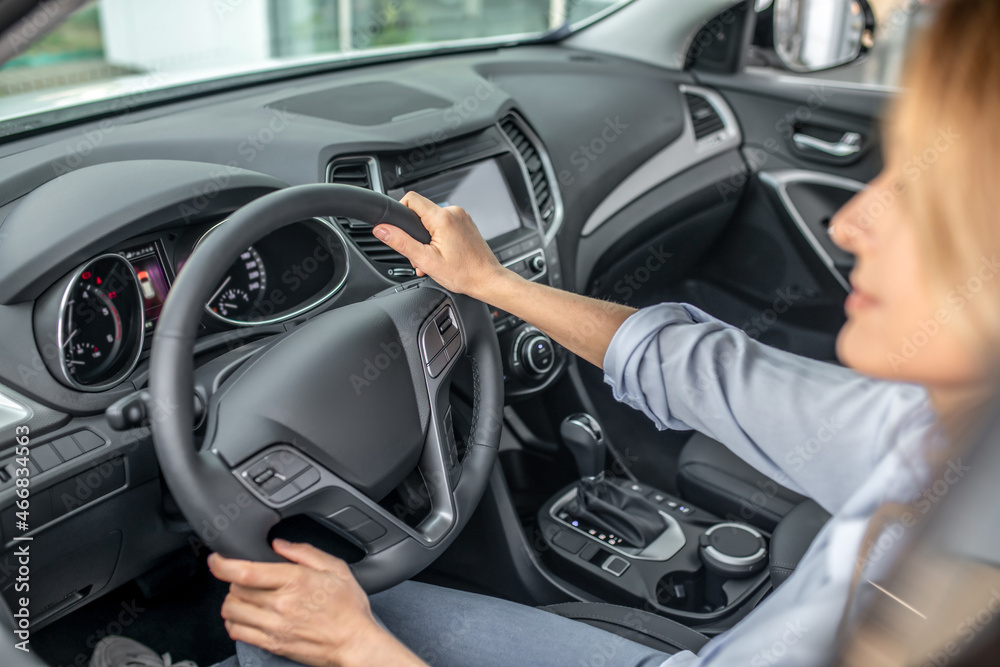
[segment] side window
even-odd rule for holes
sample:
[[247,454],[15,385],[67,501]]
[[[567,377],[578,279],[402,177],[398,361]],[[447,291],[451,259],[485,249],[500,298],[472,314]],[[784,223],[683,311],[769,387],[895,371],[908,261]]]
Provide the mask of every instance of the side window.
[[[800,75],[836,81],[888,87],[897,87],[900,83],[903,65],[910,45],[920,30],[931,18],[936,0],[867,0],[874,18],[875,29],[872,35],[866,35],[864,41],[866,52],[857,60],[846,65]],[[757,28],[754,40],[754,48],[749,62],[751,66],[762,66],[786,71],[774,51],[774,34],[773,27],[775,7],[779,0],[756,0]]]

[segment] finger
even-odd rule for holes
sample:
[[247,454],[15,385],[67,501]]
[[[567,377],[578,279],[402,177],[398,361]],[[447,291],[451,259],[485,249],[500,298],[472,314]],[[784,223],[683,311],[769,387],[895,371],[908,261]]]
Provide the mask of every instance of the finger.
[[433,217],[431,216],[442,208],[432,201],[413,191],[408,191],[400,201],[400,202],[415,212],[422,219],[426,217]]
[[388,246],[415,264],[419,264],[426,259],[426,253],[430,250],[427,246],[415,240],[408,234],[397,227],[386,224],[380,224],[374,228],[373,234]]
[[216,578],[229,583],[235,583],[245,587],[261,589],[275,590],[285,585],[294,575],[296,566],[284,563],[259,563],[242,560],[225,558],[216,553],[209,556],[208,563],[211,572]]
[[223,619],[267,631],[274,632],[289,625],[290,621],[284,618],[271,609],[262,606],[251,604],[242,599],[229,595],[225,599],[220,612]]
[[294,543],[279,539],[275,539],[272,544],[275,551],[291,561],[316,570],[343,575],[348,570],[345,562],[307,543]]
[[231,639],[255,646],[275,654],[282,655],[287,651],[288,640],[268,633],[258,628],[227,621],[225,627]]

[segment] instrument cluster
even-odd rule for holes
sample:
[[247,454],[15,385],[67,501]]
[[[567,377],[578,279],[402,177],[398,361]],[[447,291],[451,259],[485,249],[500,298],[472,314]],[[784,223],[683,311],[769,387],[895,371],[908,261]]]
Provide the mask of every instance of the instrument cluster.
[[[35,311],[35,334],[44,362],[60,382],[81,391],[102,391],[121,383],[132,373],[155,335],[156,324],[173,282],[190,256],[224,220],[211,225],[150,235],[110,250],[82,264],[40,298]],[[318,218],[296,222],[279,228],[243,250],[205,304],[204,332],[277,323],[299,316],[326,302],[342,288],[348,275],[348,250],[340,231],[333,222]]]

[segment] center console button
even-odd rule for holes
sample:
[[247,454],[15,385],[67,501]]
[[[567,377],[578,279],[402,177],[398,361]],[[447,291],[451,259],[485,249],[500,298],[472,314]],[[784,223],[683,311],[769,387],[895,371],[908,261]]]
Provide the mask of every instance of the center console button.
[[613,555],[606,560],[602,566],[602,569],[614,575],[614,576],[619,577],[629,568],[630,564],[624,558]]

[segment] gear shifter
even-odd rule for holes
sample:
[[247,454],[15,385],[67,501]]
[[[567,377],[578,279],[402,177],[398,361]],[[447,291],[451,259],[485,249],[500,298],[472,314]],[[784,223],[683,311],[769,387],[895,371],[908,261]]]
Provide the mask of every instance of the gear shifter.
[[564,507],[580,523],[617,537],[629,545],[640,549],[647,546],[664,532],[667,526],[657,508],[644,498],[631,494],[620,487],[607,481],[601,475],[594,478],[584,478],[578,483],[577,496]]
[[594,417],[585,413],[578,413],[567,416],[560,425],[560,434],[563,441],[574,457],[580,477],[595,477],[605,469],[606,442],[600,425]]

